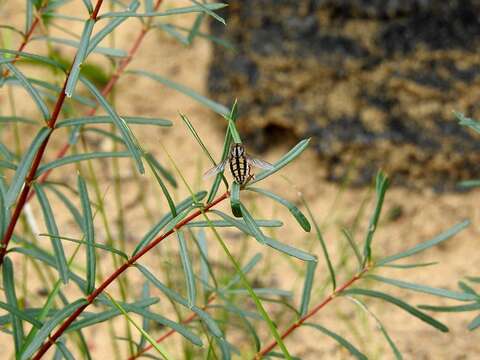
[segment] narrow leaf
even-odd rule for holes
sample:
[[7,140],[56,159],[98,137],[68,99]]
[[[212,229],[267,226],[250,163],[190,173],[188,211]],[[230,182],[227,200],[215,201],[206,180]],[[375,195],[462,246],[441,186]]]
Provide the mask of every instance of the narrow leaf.
[[154,165],[154,157],[149,153],[145,153],[144,157],[148,164],[157,181],[158,185],[159,184],[166,199],[173,217],[177,216],[175,205],[171,196],[167,188],[162,179],[157,172],[157,170],[155,166]]
[[[88,19],[85,23],[82,35],[80,41],[77,53],[67,80],[65,91],[66,96],[70,98],[72,96],[79,77],[82,64],[86,58],[88,45],[95,23],[95,19]],[[87,2],[91,4],[89,0],[84,0],[82,1]]]
[[480,327],[480,315],[478,315],[469,323],[468,328],[471,332],[479,327]]
[[[40,185],[35,183],[33,187],[36,193],[41,206],[44,218],[45,223],[49,233],[53,235],[58,236],[59,234],[58,229],[53,212],[48,199],[43,189]],[[57,262],[59,273],[63,283],[67,283],[69,278],[68,274],[69,272],[67,263],[62,243],[58,238],[51,238],[51,242],[54,250],[56,262]]]
[[240,203],[240,207],[243,218],[247,226],[254,237],[260,244],[264,245],[266,242],[265,236],[258,226],[251,214],[248,211],[242,203]]
[[[93,116],[89,117],[83,117],[67,119],[59,121],[56,125],[56,128],[59,128],[72,126],[92,124],[114,124],[114,120],[109,116]],[[168,127],[172,126],[172,122],[168,120],[164,119],[153,118],[135,117],[121,117],[129,124],[151,125],[156,126]]]
[[302,317],[307,314],[310,301],[311,293],[313,287],[313,283],[315,272],[318,262],[316,261],[308,261],[307,264],[307,269],[305,277],[300,309],[300,316]]
[[28,80],[12,63],[7,63],[3,65],[11,71],[11,72],[18,80],[31,96],[32,99],[40,110],[42,114],[45,121],[48,121],[50,117],[50,114],[47,106],[38,92],[31,84]]
[[364,360],[368,360],[368,358],[349,342],[344,338],[337,334],[320,325],[312,323],[305,323],[302,325],[312,327],[320,331],[326,335],[330,337],[336,341],[345,348],[357,359]]
[[196,295],[195,276],[193,272],[192,265],[188,252],[185,239],[184,234],[182,230],[177,230],[177,239],[178,239],[180,255],[183,269],[186,280],[187,289],[188,307],[190,308],[194,306],[196,299]]
[[233,181],[231,188],[230,200],[231,208],[232,212],[235,217],[242,217],[242,212],[240,200],[240,185],[235,181]]
[[37,333],[36,337],[33,340],[21,355],[21,360],[26,360],[30,358],[34,353],[42,344],[47,338],[54,328],[64,321],[70,315],[79,308],[88,304],[85,299],[80,299],[66,306],[57,312],[54,316],[44,323],[44,324]]
[[[20,311],[22,311],[19,306],[16,294],[13,270],[13,266],[9,257],[5,257],[3,265],[3,286],[7,303],[12,307],[16,308]],[[12,314],[12,327],[15,351],[18,354],[21,348],[24,339],[24,335],[22,319]]]
[[94,159],[105,158],[127,158],[131,156],[131,152],[94,152],[90,153],[76,154],[63,157],[50,162],[40,166],[37,171],[35,176],[38,178],[39,176],[48,171],[65,165],[72,164],[82,161]]
[[6,207],[9,208],[14,204],[23,185],[28,172],[35,156],[38,150],[43,142],[51,133],[51,128],[43,127],[37,134],[30,146],[23,156],[20,162],[13,178],[10,186],[5,198],[6,198]]
[[399,299],[387,294],[381,292],[370,290],[353,288],[342,291],[342,293],[348,295],[362,295],[371,297],[378,298],[391,303],[399,307],[428,324],[439,330],[443,332],[449,332],[448,328],[443,324],[426,314],[418,310],[410,305]]
[[109,115],[110,115],[116,126],[119,130],[130,152],[135,160],[138,169],[140,173],[144,174],[144,168],[141,159],[141,149],[135,137],[125,121],[125,120],[120,117],[94,85],[88,80],[82,77],[79,78],[89,90],[97,99],[100,104]]
[[460,301],[469,301],[480,300],[480,297],[470,294],[457,292],[439,288],[436,288],[424,285],[416,284],[394,279],[392,279],[376,275],[369,275],[365,277],[368,278],[391,285],[401,288],[411,290],[418,292],[425,293],[441,297],[454,299]]
[[381,171],[377,174],[376,181],[376,200],[375,209],[371,217],[366,237],[364,243],[363,260],[362,262],[364,266],[371,260],[371,245],[373,238],[374,233],[375,233],[382,208],[385,194],[389,184],[388,178]]
[[417,306],[421,309],[436,312],[467,312],[471,311],[480,310],[480,302],[476,302],[478,303],[473,303],[464,305],[450,306],[439,306],[421,305]]
[[87,293],[93,292],[95,288],[96,265],[95,242],[95,237],[93,219],[87,187],[83,178],[78,174],[77,179],[79,192],[83,213],[85,238],[87,243],[86,256],[86,266],[87,272],[86,276],[87,288]]
[[203,4],[198,1],[194,0],[191,0],[193,3],[200,7],[204,10],[206,14],[210,15],[211,17],[225,25],[226,25],[225,20],[214,12],[215,11],[210,10],[206,5],[208,4]]
[[294,204],[287,200],[267,190],[259,188],[251,187],[247,187],[246,190],[247,190],[262,194],[276,201],[287,208],[297,221],[304,231],[308,232],[311,230],[311,226],[308,220],[305,216]]
[[190,97],[205,106],[211,109],[221,115],[228,115],[229,111],[226,107],[205,97],[201,95],[189,88],[154,73],[141,70],[133,70],[128,72],[144,76],[161,83],[168,87],[180,92],[189,97]]
[[386,257],[376,262],[376,266],[381,266],[386,264],[403,258],[408,257],[423,251],[437,245],[442,242],[447,240],[455,235],[470,225],[470,220],[466,220],[454,226],[432,239],[428,241],[422,243],[412,248],[394,255]]
[[262,180],[267,177],[278,171],[287,165],[297,157],[305,150],[309,143],[311,139],[305,139],[301,141],[285,155],[273,164],[274,169],[270,170],[265,170],[256,175],[255,179],[249,183],[251,185],[257,182]]

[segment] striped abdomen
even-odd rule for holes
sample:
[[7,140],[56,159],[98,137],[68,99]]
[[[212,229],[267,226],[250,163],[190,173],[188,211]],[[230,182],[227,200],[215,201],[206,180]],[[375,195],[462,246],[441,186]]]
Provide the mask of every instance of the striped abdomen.
[[230,169],[233,176],[236,182],[241,185],[243,185],[251,178],[250,171],[251,169],[246,156],[245,152],[243,148],[240,144],[235,144],[232,149],[229,161]]

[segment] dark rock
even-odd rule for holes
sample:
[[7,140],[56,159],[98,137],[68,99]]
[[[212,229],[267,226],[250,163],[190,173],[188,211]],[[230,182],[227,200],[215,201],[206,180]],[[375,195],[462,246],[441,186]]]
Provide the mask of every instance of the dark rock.
[[458,180],[480,178],[480,137],[457,124],[452,113],[453,109],[480,119],[480,104],[476,95],[480,89],[480,58],[476,52],[480,45],[480,0],[228,0],[229,6],[220,12],[227,20],[227,27],[213,20],[211,28],[214,35],[228,40],[236,47],[236,51],[230,51],[215,45],[209,77],[210,96],[223,103],[231,103],[238,97],[240,114],[239,129],[250,145],[261,151],[278,142],[293,142],[312,135],[312,144],[327,169],[327,178],[340,181],[349,173],[357,184],[370,183],[377,170],[381,167],[392,176],[395,183],[419,186],[428,185],[440,190],[452,189]]

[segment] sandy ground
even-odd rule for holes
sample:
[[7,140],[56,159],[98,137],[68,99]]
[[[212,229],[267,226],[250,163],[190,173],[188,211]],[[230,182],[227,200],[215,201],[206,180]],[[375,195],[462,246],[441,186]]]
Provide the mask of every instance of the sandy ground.
[[[387,194],[384,214],[389,214],[401,208],[401,216],[391,219],[384,215],[374,241],[374,254],[379,257],[400,251],[430,238],[467,217],[473,224],[450,242],[417,256],[411,262],[439,261],[439,265],[414,271],[398,270],[379,270],[382,275],[455,290],[458,281],[467,275],[479,276],[480,253],[478,246],[480,215],[478,207],[480,192],[474,191],[464,194],[437,194],[429,190],[413,191],[402,188],[393,188]],[[209,166],[209,162],[178,116],[178,111],[187,114],[212,153],[220,156],[223,139],[223,119],[187,97],[150,80],[127,75],[120,80],[116,93],[116,108],[120,114],[167,118],[175,123],[169,130],[136,127],[135,132],[145,149],[153,152],[162,163],[168,165],[169,161],[161,145],[165,146],[195,189],[209,188],[200,176]],[[449,326],[451,333],[440,333],[395,307],[376,301],[370,301],[369,306],[384,323],[406,359],[476,359],[480,350],[480,331],[469,333],[466,327],[473,314],[440,314],[437,318]],[[322,166],[312,151],[307,150],[299,159],[280,172],[291,180],[304,195],[320,224],[333,259],[337,264],[346,242],[340,231],[341,227],[351,225],[369,189],[351,189],[348,185],[344,188],[324,181]],[[130,69],[144,69],[163,75],[195,90],[202,94],[206,94],[206,79],[210,50],[208,42],[198,39],[191,48],[186,48],[164,34],[151,32],[146,38]],[[337,299],[312,319],[346,336],[373,359],[393,359],[373,321],[369,320],[347,299]],[[320,257],[316,286],[320,288],[326,278],[327,270],[315,235],[303,233],[286,211],[254,196],[248,196],[259,217],[274,217],[283,220],[286,226],[273,234],[280,240],[303,249],[310,249]],[[301,291],[301,282],[294,271],[284,270],[302,267],[301,263],[286,260],[269,248],[262,248],[249,238],[248,253],[260,252],[265,255],[264,271],[256,272],[257,279],[265,286],[274,286],[295,292],[297,304]],[[310,329],[301,329],[286,341],[293,354],[304,359],[341,359],[349,357],[329,339]],[[155,219],[166,210],[166,203],[159,196],[153,178],[143,179],[140,183],[132,181],[129,161],[121,161],[128,191],[124,193],[125,203],[134,202],[140,191],[148,195],[148,203]],[[127,238],[132,249],[150,222],[138,205],[128,210]],[[96,359],[112,358],[106,326],[97,326],[86,333]],[[375,285],[390,293],[399,295],[411,304],[454,304],[433,297]],[[298,201],[295,190],[278,175],[260,184],[264,188],[273,190],[294,201]],[[23,17],[12,2],[1,3],[0,24],[22,24]],[[139,29],[137,22],[129,22],[120,28],[117,38],[118,47],[128,49]],[[112,183],[106,163],[99,162],[98,170],[104,180],[101,186],[106,193],[106,206],[114,209]],[[373,196],[360,220],[356,241],[362,241],[373,204]],[[52,158],[56,148],[65,141],[66,132],[56,132],[46,156]],[[269,161],[275,161],[293,144],[286,144],[273,149],[262,157]],[[228,242],[237,257],[241,255],[241,242],[246,240],[229,236]],[[213,235],[211,257],[222,264],[226,262],[225,256],[215,247]],[[58,180],[74,180],[74,171],[59,171],[53,177]],[[0,332],[0,349],[11,349],[11,338]],[[23,104],[18,111],[23,115],[36,116],[31,103]],[[160,260],[157,252],[144,260],[154,270]],[[188,190],[183,185],[174,193],[177,200],[188,196]],[[60,216],[58,220],[63,231],[69,233],[69,222]],[[316,288],[312,301],[317,304],[325,295]],[[6,91],[0,88],[0,106],[6,106]],[[133,292],[138,294],[140,284],[132,274]],[[344,271],[337,275],[340,283],[348,279],[349,273]],[[165,251],[175,250],[176,242],[165,243]],[[239,339],[240,348],[250,339],[232,334]],[[174,351],[179,342],[172,339],[169,349]],[[97,236],[101,242],[103,234],[99,221]],[[287,325],[288,319],[278,319],[281,328]],[[16,91],[17,102],[22,102],[22,91]],[[34,44],[29,51],[41,49],[40,44]],[[79,7],[81,2],[76,0],[69,8]],[[106,260],[103,272],[109,272],[109,264]],[[111,145],[107,141],[98,146],[107,148]],[[34,214],[38,213],[38,206],[33,203]],[[8,132],[2,132],[3,140],[9,141],[5,137]],[[42,284],[31,283],[32,289]],[[10,113],[2,108],[1,115]]]

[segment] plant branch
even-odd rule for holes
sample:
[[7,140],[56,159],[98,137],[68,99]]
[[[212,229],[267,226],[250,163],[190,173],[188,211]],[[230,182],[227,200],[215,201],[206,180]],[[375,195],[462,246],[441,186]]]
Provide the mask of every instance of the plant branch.
[[[119,79],[136,54],[144,38],[150,29],[149,25],[142,28],[142,29],[135,40],[126,57],[122,59],[117,69],[108,82],[102,90],[101,93],[104,97],[108,96]],[[57,159],[63,158],[66,154],[70,148],[70,143],[66,142],[63,146],[58,152],[55,157]],[[41,176],[38,180],[39,183],[43,183],[46,181],[53,169],[49,169],[44,173]],[[98,106],[89,110],[85,115],[89,117],[94,115],[98,111]],[[163,0],[157,0],[157,1],[154,7],[155,12],[160,6]],[[29,201],[35,194],[32,190],[26,199]]]
[[[27,198],[31,188],[32,183],[35,178],[35,174],[40,164],[48,144],[52,132],[51,131],[40,146],[36,154],[29,171],[25,179],[24,185],[7,228],[0,244],[0,267],[3,263],[3,260],[7,251],[8,246],[21,213],[27,201]],[[65,90],[70,76],[70,69],[67,73],[62,89],[56,101],[54,109],[47,123],[47,128],[54,129],[57,120],[66,98]],[[95,10],[92,14],[92,19],[96,19],[96,16],[104,0],[98,0]]]
[[202,214],[223,201],[228,198],[229,194],[228,191],[222,195],[209,204],[208,204],[202,209],[198,210],[180,222],[171,230],[158,237],[133,256],[115,271],[106,279],[102,282],[98,288],[93,291],[90,295],[86,297],[86,303],[78,308],[66,319],[53,335],[50,336],[47,342],[42,345],[37,353],[33,358],[33,360],[39,360],[55,342],[77,318],[96,298],[100,294],[128,268],[133,265],[142,257],[166,238],[183,227],[191,221]]
[[[20,45],[17,50],[19,52],[23,51],[26,46],[30,40],[36,27],[39,25],[41,16],[40,14],[44,8],[48,5],[48,1],[46,1],[44,5],[38,10],[38,14],[35,17],[28,31],[24,35],[23,39]],[[5,69],[2,75],[2,77],[6,78],[9,74],[9,69]],[[12,64],[16,63],[20,57],[20,55],[16,54],[13,59]]]
[[[281,334],[281,338],[282,340],[289,336],[293,332],[298,328],[302,326],[303,323],[313,316],[323,308],[335,298],[348,288],[358,280],[361,279],[364,274],[369,271],[369,267],[365,267],[358,273],[345,283],[336,289],[327,297],[320,303],[311,309],[309,312],[294,323]],[[277,341],[273,340],[272,342],[258,352],[254,358],[256,360],[263,358],[267,354],[277,345]]]

